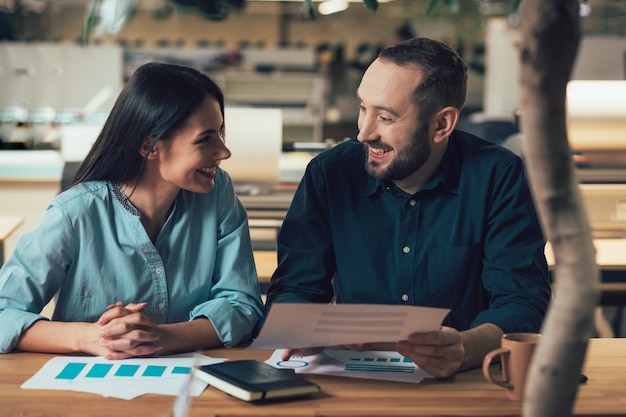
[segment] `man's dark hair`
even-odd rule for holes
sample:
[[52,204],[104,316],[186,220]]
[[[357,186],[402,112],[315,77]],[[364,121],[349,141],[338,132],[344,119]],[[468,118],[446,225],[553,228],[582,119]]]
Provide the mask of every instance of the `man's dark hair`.
[[423,80],[414,91],[414,101],[419,110],[424,121],[441,109],[448,106],[453,106],[460,111],[465,104],[467,93],[467,66],[458,53],[448,45],[442,42],[428,38],[420,37],[406,40],[382,50],[378,56],[381,61],[391,62],[400,66],[415,65],[424,72]]

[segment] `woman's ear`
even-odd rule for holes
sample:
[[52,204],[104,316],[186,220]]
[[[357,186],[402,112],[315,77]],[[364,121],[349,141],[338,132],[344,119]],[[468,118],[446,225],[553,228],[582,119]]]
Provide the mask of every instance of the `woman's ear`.
[[435,116],[435,132],[433,140],[436,142],[440,142],[444,140],[449,137],[452,133],[459,119],[459,110],[452,106],[448,106],[439,111]]
[[147,154],[147,159],[153,159],[157,157],[157,153],[155,145],[156,141],[153,137],[149,136],[144,139],[144,140],[140,149],[139,148],[139,152],[142,157],[146,157]]

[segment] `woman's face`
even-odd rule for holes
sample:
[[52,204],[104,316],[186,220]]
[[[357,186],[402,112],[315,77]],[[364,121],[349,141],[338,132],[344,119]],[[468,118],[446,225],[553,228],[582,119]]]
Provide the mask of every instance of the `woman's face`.
[[157,141],[154,149],[157,153],[158,159],[159,172],[163,181],[177,187],[194,192],[205,193],[211,191],[215,186],[214,180],[218,166],[221,161],[230,157],[231,153],[225,145],[221,134],[224,121],[218,101],[212,97],[208,97],[196,112],[191,115],[183,126],[175,132],[171,140]]

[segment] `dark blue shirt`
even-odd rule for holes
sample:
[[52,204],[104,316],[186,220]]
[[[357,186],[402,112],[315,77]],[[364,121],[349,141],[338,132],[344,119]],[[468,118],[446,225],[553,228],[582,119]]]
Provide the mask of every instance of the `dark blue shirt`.
[[278,267],[272,278],[268,294],[267,309],[275,302],[324,302],[390,304],[403,304],[449,308],[451,312],[443,323],[461,331],[486,323],[495,323],[505,332],[539,332],[551,294],[544,249],[545,243],[527,181],[522,160],[506,149],[467,133],[454,131],[442,162],[431,179],[414,195],[407,194],[390,183],[384,183],[368,175],[365,169],[364,145],[352,139],[320,154],[310,162],[296,192],[278,237]]

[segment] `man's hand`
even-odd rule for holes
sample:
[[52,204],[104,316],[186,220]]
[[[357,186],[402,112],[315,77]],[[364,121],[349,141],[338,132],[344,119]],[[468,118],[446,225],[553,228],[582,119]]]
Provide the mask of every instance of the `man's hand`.
[[[442,327],[437,331],[410,334],[407,340],[397,342],[395,348],[400,354],[412,360],[422,370],[437,378],[447,378],[458,372],[476,367],[481,366],[485,354],[499,346],[503,332],[497,325],[490,323],[485,323],[462,333],[450,327]],[[376,350],[390,350],[394,348],[388,344],[367,343],[354,345],[326,347],[329,349]],[[307,356],[319,353],[325,348],[287,349],[282,353],[282,359],[287,360],[293,356]]]
[[398,342],[396,346],[397,352],[412,360],[419,368],[437,378],[447,378],[453,375],[461,369],[465,353],[462,334],[453,328],[443,327],[437,332],[414,333],[408,336],[408,340]]
[[107,306],[107,310],[96,323],[101,326],[99,334],[101,346],[107,350],[104,356],[108,359],[124,359],[132,357],[155,355],[163,348],[159,343],[160,333],[158,326],[150,318],[142,313],[147,304],[143,303],[125,305],[120,302]]

